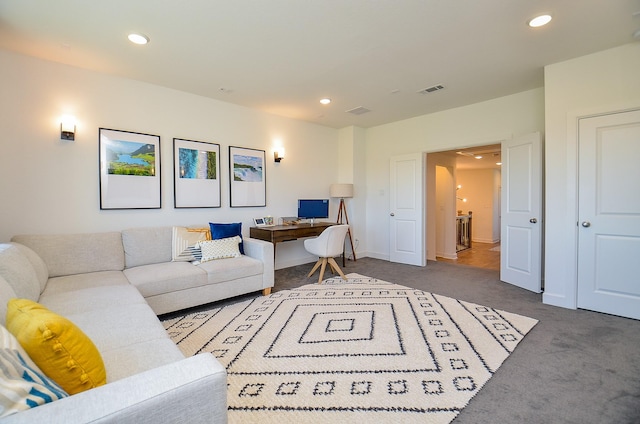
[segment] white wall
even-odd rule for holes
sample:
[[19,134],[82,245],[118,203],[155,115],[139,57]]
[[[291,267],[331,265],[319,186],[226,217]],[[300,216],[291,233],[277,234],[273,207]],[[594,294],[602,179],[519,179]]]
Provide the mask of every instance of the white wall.
[[[131,226],[199,224],[214,221],[242,221],[246,233],[253,217],[268,215],[277,217],[295,215],[297,197],[328,197],[331,182],[354,182],[356,196],[347,205],[363,255],[384,258],[389,257],[389,157],[413,152],[434,152],[488,144],[535,131],[545,132],[545,244],[545,303],[575,308],[576,278],[576,156],[575,121],[578,116],[640,106],[640,43],[636,43],[545,67],[545,87],[488,101],[367,129],[354,128],[338,130],[279,117],[182,92],[30,58],[0,50],[0,241],[7,241],[13,234],[41,232],[53,233],[118,230]],[[172,158],[172,137],[220,143],[223,171],[228,171],[228,145],[265,149],[267,153],[267,208],[229,208],[228,172],[223,172],[221,209],[173,209]],[[161,135],[163,208],[158,210],[99,211],[99,200],[97,139],[99,126]],[[277,268],[311,261],[299,241],[278,245]],[[70,112],[78,118],[78,132],[75,143],[59,141],[59,116]],[[269,159],[278,139],[286,149],[286,158],[278,165]],[[332,198],[331,212],[334,219],[337,205]]]
[[546,131],[545,154],[545,211],[545,291],[543,297],[545,303],[572,308],[576,308],[577,278],[576,272],[577,262],[577,180],[577,140],[575,127],[578,117],[636,107],[640,107],[640,43],[634,43],[545,67],[545,111]]
[[456,244],[456,228],[455,195],[454,187],[455,185],[455,167],[449,167],[438,165],[436,167],[436,215],[435,219],[436,223],[436,256],[448,259],[457,259]]
[[425,194],[426,202],[426,232],[427,260],[436,260],[437,256],[450,259],[457,259],[456,245],[455,195],[456,161],[455,155],[446,153],[427,153]]
[[[467,198],[467,202],[457,201],[457,209],[463,211],[463,214],[467,214],[469,210],[473,212],[472,225],[472,242],[494,243],[499,241],[499,237],[495,237],[499,232],[499,220],[496,218],[500,215],[499,204],[496,208],[496,193],[499,193],[500,188],[499,183],[499,171],[494,169],[474,169],[470,170],[458,170],[456,184],[463,187],[458,191],[457,197]],[[496,224],[498,228],[496,233]]]
[[367,255],[388,260],[389,254],[389,161],[391,156],[419,152],[434,152],[450,150],[457,148],[493,144],[512,137],[544,130],[544,90],[540,88],[492,100],[371,128],[366,130],[367,154],[366,164],[367,192],[366,200],[367,220]]
[[[8,241],[12,235],[20,233],[53,233],[107,231],[139,226],[204,224],[208,222],[242,222],[245,235],[254,217],[270,215],[276,217],[297,215],[297,197],[328,198],[330,183],[338,182],[341,172],[337,161],[339,133],[335,129],[284,118],[190,94],[131,80],[123,79],[15,54],[0,49],[0,241]],[[155,210],[99,210],[98,131],[100,127],[161,135],[161,165],[162,208]],[[213,209],[173,209],[173,141],[175,137],[221,144],[222,207]],[[267,207],[245,208],[229,208],[228,149],[230,145],[266,150]],[[278,244],[277,268],[311,261],[300,241]],[[60,141],[59,116],[71,113],[78,119],[76,142]],[[286,157],[279,165],[273,162],[273,149],[279,142],[286,148]],[[331,210],[332,220],[336,217],[338,203],[332,198]]]
[[493,226],[492,239],[495,243],[501,240],[501,170],[494,170],[493,175],[493,183],[494,191],[492,200],[494,213],[493,214]]
[[[365,192],[364,188],[366,183],[364,170],[365,150],[366,143],[364,129],[352,126],[344,128],[339,131],[339,149],[337,163],[338,161],[339,173],[338,178],[334,183],[350,183],[354,184],[354,197],[350,199],[345,199],[345,203],[349,220],[351,235],[357,259],[357,253],[364,246],[366,246],[366,225]],[[345,253],[348,258],[353,257],[350,242],[346,241]]]

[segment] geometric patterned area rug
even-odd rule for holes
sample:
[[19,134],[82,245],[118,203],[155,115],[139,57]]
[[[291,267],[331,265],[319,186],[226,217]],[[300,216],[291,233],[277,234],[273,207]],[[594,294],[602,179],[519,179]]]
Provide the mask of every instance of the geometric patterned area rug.
[[209,351],[226,367],[228,375],[228,415],[230,423],[329,423],[345,422],[382,423],[450,423],[481,388],[537,322],[533,319],[355,274],[348,274],[348,282],[336,277],[325,280],[322,285],[313,284],[163,321],[164,327],[186,356]]

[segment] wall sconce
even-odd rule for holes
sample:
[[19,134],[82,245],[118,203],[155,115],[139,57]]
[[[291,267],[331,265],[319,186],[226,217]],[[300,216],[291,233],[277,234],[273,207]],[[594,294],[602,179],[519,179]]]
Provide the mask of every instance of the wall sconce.
[[285,155],[285,151],[284,148],[281,148],[274,150],[274,162],[279,163],[283,159]]
[[[463,198],[456,196],[456,199],[466,203],[467,201],[467,199],[465,198]],[[456,187],[456,191],[460,190],[462,187],[462,185],[457,185]]]
[[61,122],[60,126],[61,132],[61,140],[75,141],[76,124],[75,117],[66,115],[61,118]]

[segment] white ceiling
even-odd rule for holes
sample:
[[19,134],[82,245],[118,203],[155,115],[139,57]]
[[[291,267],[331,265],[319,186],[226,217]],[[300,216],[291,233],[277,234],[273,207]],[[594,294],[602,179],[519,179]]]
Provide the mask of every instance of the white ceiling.
[[501,165],[496,164],[501,162],[501,144],[491,144],[493,145],[481,146],[477,146],[470,148],[465,148],[444,152],[441,153],[447,153],[456,157],[456,169],[461,170],[486,169],[486,168],[495,169],[501,169]]
[[[0,0],[0,48],[101,72],[139,80],[289,117],[337,128],[353,125],[369,127],[481,101],[543,86],[543,66],[635,41],[632,34],[640,29],[640,0],[245,0],[114,0],[98,1],[76,0]],[[525,22],[543,11],[555,17],[548,26],[531,30]],[[132,45],[126,36],[133,31],[145,33],[152,41],[146,46]],[[431,94],[416,93],[438,83],[446,88]],[[358,116],[344,112],[359,106],[372,111]],[[330,97],[333,101],[328,107],[318,104],[321,97]]]

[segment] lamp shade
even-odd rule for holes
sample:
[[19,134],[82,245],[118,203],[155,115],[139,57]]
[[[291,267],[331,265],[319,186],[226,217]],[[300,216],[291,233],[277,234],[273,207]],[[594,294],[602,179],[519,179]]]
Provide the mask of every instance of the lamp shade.
[[334,198],[349,198],[353,197],[353,184],[346,184],[332,184],[330,187],[330,196]]

